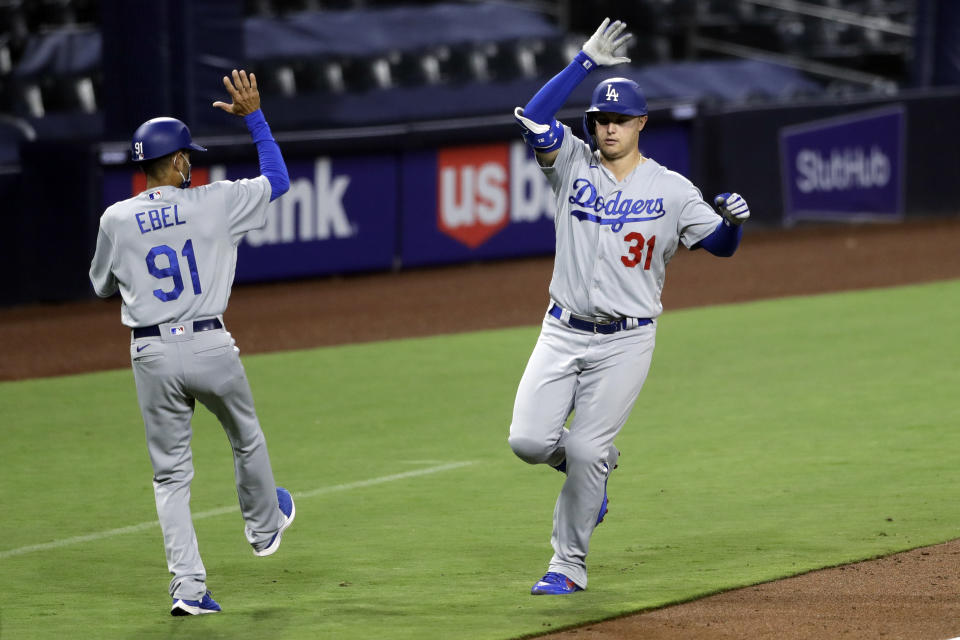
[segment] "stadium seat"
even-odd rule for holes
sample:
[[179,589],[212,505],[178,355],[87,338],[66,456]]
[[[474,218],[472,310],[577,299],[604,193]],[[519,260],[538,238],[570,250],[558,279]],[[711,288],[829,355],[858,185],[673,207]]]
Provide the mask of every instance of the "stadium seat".
[[631,60],[633,64],[653,64],[670,61],[670,45],[669,41],[665,36],[659,35],[649,35],[641,38],[632,44],[625,53]]
[[13,100],[14,94],[12,77],[8,74],[2,74],[0,77],[0,114],[14,112],[14,102]]
[[30,82],[16,81],[13,86],[13,93],[14,113],[29,118],[42,118],[46,113],[40,86],[38,82]]
[[491,71],[489,67],[489,58],[494,52],[489,43],[469,44],[451,47],[449,57],[444,60],[440,59],[441,73],[451,82],[456,84],[474,82],[488,82],[491,78]]
[[538,56],[546,48],[543,40],[537,39],[533,39],[529,41],[518,41],[512,44],[512,51],[520,77],[529,78],[533,78],[539,76],[538,63]]
[[265,17],[271,17],[275,15],[272,3],[270,0],[244,0],[244,15],[248,17],[262,16]]
[[525,50],[523,44],[519,42],[489,42],[486,47],[488,66],[492,79],[499,81],[510,81],[525,76],[524,64],[530,65],[532,56],[529,51]]
[[343,62],[338,59],[332,58],[305,60],[295,62],[292,66],[298,93],[323,93],[340,94],[346,90],[346,82],[344,76]]
[[449,46],[440,46],[421,53],[419,63],[424,75],[424,80],[426,84],[439,84],[447,81],[448,79],[444,74],[444,66],[450,58],[451,53]]
[[40,87],[44,113],[94,113],[96,109],[96,98],[94,87],[93,78],[89,76],[63,76],[47,75],[40,79]]
[[100,6],[98,0],[71,0],[76,20],[79,24],[99,24],[99,14]]
[[426,52],[419,51],[401,52],[397,51],[388,57],[391,77],[398,86],[418,86],[426,84],[437,84],[440,78],[439,63],[437,59]]
[[774,30],[778,37],[778,41],[776,49],[787,53],[798,54],[802,54],[807,32],[806,24],[802,20],[795,18],[786,18],[775,23]]
[[393,83],[388,60],[383,56],[374,58],[364,57],[353,57],[345,59],[343,63],[343,78],[346,91],[354,93],[364,93],[374,89],[380,89],[389,88]]
[[271,0],[274,13],[281,16],[285,14],[302,11],[315,11],[320,10],[320,3],[316,0]]
[[399,62],[400,55],[399,52],[393,51],[381,56],[377,56],[370,60],[371,74],[374,79],[376,88],[381,89],[388,89],[394,87],[397,83],[392,72],[392,67]]
[[36,139],[36,134],[32,127],[22,119],[0,114],[0,165],[18,164],[20,160],[19,154],[21,142]]
[[25,46],[30,33],[24,9],[20,0],[0,0],[0,33],[5,37],[13,55],[18,56]]
[[6,34],[0,33],[0,78],[11,73],[13,68],[13,56],[9,38]]
[[285,97],[294,97],[297,93],[297,85],[292,62],[285,60],[268,60],[256,64],[253,69],[259,84],[265,93],[275,94]]
[[59,26],[74,24],[77,22],[77,18],[72,0],[34,0],[38,6],[37,10],[39,27],[43,29],[55,28]]

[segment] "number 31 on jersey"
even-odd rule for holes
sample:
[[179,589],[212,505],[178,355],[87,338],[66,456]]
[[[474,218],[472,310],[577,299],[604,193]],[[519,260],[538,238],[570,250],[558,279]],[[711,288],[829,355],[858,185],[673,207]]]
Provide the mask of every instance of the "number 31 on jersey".
[[[632,232],[624,236],[625,242],[631,243],[628,249],[629,255],[621,256],[621,261],[626,267],[631,268],[635,267],[643,260],[643,270],[649,270],[656,241],[656,236],[652,236],[646,240],[643,235],[637,232]],[[646,249],[646,255],[644,260],[644,252]]]

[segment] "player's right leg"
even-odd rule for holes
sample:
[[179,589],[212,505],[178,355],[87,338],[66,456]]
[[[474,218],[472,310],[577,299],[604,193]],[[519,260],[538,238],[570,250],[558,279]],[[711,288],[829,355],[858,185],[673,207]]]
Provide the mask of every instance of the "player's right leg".
[[193,352],[187,371],[188,384],[194,394],[219,420],[231,444],[235,465],[235,479],[241,511],[245,524],[245,536],[258,556],[276,549],[280,534],[295,519],[292,499],[284,489],[278,496],[265,438],[256,413],[251,389],[232,337],[227,331],[210,331],[195,335],[191,345]]
[[[141,339],[131,344],[131,356],[139,403],[144,422],[147,446],[154,474],[153,484],[157,511],[163,534],[168,568],[173,575],[169,590],[174,601],[202,601],[207,592],[205,568],[200,557],[190,509],[190,485],[193,475],[191,441],[191,421],[195,403],[184,391],[179,373],[179,343],[165,343],[158,340]],[[144,349],[137,352],[137,345]]]
[[565,461],[564,440],[567,434],[564,425],[572,409],[580,363],[579,358],[586,348],[591,334],[573,334],[550,315],[543,322],[541,333],[518,386],[508,441],[514,453],[529,464],[547,464],[556,467]]
[[619,453],[614,445],[614,440],[626,422],[648,374],[655,343],[655,324],[598,338],[586,361],[586,366],[579,379],[576,401],[576,412],[566,439],[567,479],[562,489],[555,508],[552,542],[555,552],[549,570],[564,574],[581,587],[587,587],[586,559],[590,540],[599,518],[606,492],[607,479],[618,461]]

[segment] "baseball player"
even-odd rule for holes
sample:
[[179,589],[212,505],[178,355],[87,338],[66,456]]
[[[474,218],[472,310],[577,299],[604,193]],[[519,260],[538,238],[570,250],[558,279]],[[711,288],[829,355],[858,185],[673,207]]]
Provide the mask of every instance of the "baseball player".
[[121,319],[132,331],[130,354],[151,464],[157,511],[162,529],[168,567],[173,576],[169,588],[174,616],[215,613],[222,610],[208,589],[190,512],[190,486],[192,478],[191,421],[197,400],[219,419],[233,449],[236,486],[247,539],[258,557],[276,552],[283,533],[296,517],[291,493],[275,484],[265,440],[255,411],[251,390],[233,338],[222,323],[234,276],[238,243],[247,232],[264,226],[269,203],[287,191],[290,181],[282,155],[262,114],[255,75],[236,70],[222,81],[233,103],[213,102],[213,106],[244,119],[256,145],[262,175],[253,179],[223,181],[190,189],[191,153],[207,150],[193,142],[187,125],[171,117],[154,118],[142,124],[132,136],[132,158],[146,174],[147,190],[107,208],[102,216],[89,278],[97,295],[107,297],[119,290],[122,297]]
[[607,482],[620,457],[613,441],[627,419],[647,375],[653,351],[666,265],[681,243],[689,249],[703,248],[718,256],[731,256],[739,245],[742,223],[750,216],[745,200],[735,193],[716,197],[719,216],[690,181],[639,152],[639,134],[647,122],[646,100],[637,84],[625,78],[606,79],[597,85],[583,120],[585,143],[553,117],[575,88],[595,68],[630,61],[615,53],[632,38],[623,22],[606,19],[565,69],[554,77],[515,115],[555,195],[556,261],[549,289],[550,301],[539,338],[518,387],[508,442],[516,455],[530,464],[548,464],[567,475],[555,506],[551,543],[555,551],[546,574],[531,589],[532,594],[568,594],[587,588],[586,558],[591,535],[607,514]]

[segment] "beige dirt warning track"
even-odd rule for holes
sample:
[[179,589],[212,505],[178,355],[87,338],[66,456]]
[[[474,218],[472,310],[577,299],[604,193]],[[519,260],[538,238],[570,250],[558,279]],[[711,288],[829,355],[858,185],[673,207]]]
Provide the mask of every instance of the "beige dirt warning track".
[[[560,633],[551,637],[570,639],[720,640],[725,639],[832,640],[838,638],[946,640],[960,635],[960,542],[956,541],[868,562],[820,571]],[[500,262],[236,287],[224,320],[245,354],[368,341],[539,324],[545,309],[552,262],[549,257]],[[669,266],[663,299],[666,311],[686,307],[960,278],[960,217],[897,224],[812,226],[788,230],[748,230],[736,257],[722,261],[701,252],[680,252]],[[0,381],[129,367],[128,333],[120,324],[118,300],[0,308]]]

